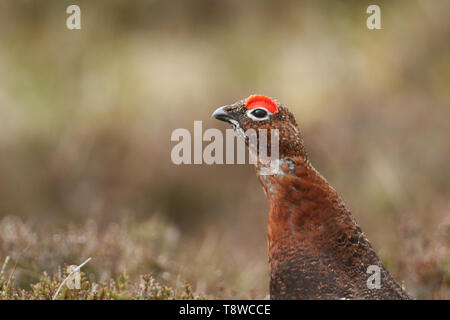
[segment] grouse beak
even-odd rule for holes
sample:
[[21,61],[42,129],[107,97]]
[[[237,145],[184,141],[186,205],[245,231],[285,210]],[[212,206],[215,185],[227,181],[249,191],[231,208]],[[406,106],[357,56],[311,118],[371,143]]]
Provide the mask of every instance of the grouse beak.
[[213,112],[211,116],[211,118],[215,118],[218,120],[226,122],[231,123],[236,120],[230,115],[230,114],[225,111],[225,107],[227,106],[222,106],[224,107],[220,107]]

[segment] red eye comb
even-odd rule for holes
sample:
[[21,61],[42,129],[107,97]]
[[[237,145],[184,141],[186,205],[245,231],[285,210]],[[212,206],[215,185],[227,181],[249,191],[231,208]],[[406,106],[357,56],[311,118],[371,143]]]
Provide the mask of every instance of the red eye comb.
[[274,113],[278,113],[278,107],[276,103],[270,98],[266,96],[262,95],[251,95],[251,96],[247,98],[245,106],[248,110],[253,109],[258,107],[262,107],[266,109],[270,112],[276,114]]

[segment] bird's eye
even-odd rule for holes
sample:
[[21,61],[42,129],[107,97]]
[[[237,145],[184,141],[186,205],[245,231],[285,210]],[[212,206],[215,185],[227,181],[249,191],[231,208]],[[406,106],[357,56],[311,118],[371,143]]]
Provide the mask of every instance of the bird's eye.
[[256,109],[255,109],[251,111],[251,114],[255,117],[261,119],[266,117],[267,115],[267,111],[263,109],[258,109],[260,108]]

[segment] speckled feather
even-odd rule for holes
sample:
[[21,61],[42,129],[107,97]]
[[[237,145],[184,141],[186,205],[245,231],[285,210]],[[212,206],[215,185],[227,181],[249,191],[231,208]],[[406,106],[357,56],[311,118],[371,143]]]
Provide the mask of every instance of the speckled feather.
[[[280,145],[281,171],[275,175],[258,175],[269,203],[268,239],[270,275],[270,299],[410,299],[388,272],[374,251],[368,240],[337,193],[323,177],[312,166],[303,145],[303,139],[293,114],[285,107],[278,103],[278,113],[272,115],[268,120],[254,121],[246,116],[245,100],[241,100],[232,105],[223,108],[235,121],[232,125],[240,132],[253,128],[278,129],[280,133]],[[369,289],[367,285],[368,274],[366,269],[371,265],[379,266],[381,273],[381,287],[377,289]]]

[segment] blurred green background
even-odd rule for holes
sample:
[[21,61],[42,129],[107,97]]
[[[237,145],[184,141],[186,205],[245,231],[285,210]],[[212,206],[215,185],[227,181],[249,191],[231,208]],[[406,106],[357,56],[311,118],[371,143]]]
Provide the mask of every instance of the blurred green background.
[[[193,120],[203,120],[203,128],[227,126],[208,118],[214,109],[257,92],[277,98],[294,112],[303,132],[310,159],[344,199],[389,270],[415,298],[450,298],[450,164],[449,160],[450,76],[450,1],[441,0],[419,1],[180,1],[43,1],[3,0],[0,4],[0,266],[7,255],[14,261],[17,286],[27,287],[45,270],[51,274],[64,264],[78,264],[91,255],[93,259],[85,269],[92,279],[105,279],[126,269],[133,276],[149,271],[168,284],[179,285],[180,278],[191,283],[195,291],[214,298],[266,298],[268,294],[266,231],[268,205],[251,165],[172,165],[170,133],[177,128],[193,129]],[[366,9],[370,3],[381,6],[382,30],[366,29]],[[81,30],[66,29],[66,7],[77,3],[81,9]]]

